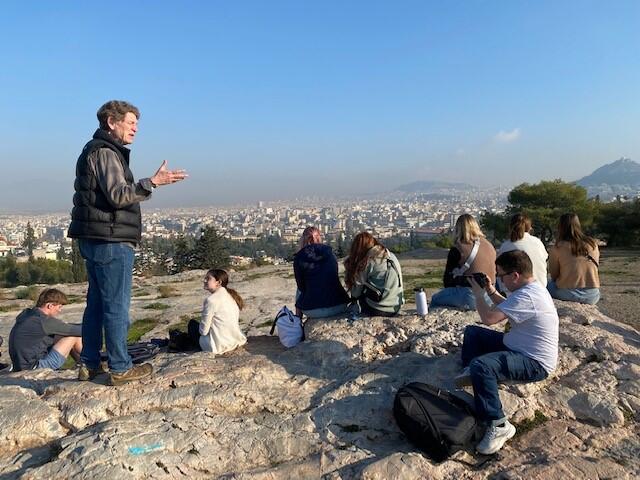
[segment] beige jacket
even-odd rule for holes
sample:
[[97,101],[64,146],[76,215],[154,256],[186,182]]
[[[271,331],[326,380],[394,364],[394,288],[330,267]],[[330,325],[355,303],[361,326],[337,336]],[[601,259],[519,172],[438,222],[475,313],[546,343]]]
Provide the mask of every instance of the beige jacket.
[[[474,261],[465,273],[467,275],[478,272],[484,272],[491,280],[495,285],[496,277],[495,279],[496,268],[495,264],[496,256],[496,251],[492,244],[483,237],[481,237],[479,249]],[[461,253],[461,258],[458,266],[462,266],[470,255],[473,247],[473,243],[469,244],[463,243],[456,243],[455,246]]]
[[[564,241],[560,241],[549,250],[549,272],[551,279],[555,281],[558,288],[599,288],[600,286],[598,271],[598,267],[585,256],[574,256],[571,251],[571,243]],[[597,246],[593,249],[589,248],[589,254],[598,264],[600,260],[599,250]]]

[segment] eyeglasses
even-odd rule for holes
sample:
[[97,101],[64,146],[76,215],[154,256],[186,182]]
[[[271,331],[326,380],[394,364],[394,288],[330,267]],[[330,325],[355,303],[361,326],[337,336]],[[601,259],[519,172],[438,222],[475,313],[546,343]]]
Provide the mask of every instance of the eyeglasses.
[[504,282],[503,277],[511,274],[514,273],[513,270],[512,272],[508,272],[501,274],[496,273],[496,278],[500,279],[501,282]]

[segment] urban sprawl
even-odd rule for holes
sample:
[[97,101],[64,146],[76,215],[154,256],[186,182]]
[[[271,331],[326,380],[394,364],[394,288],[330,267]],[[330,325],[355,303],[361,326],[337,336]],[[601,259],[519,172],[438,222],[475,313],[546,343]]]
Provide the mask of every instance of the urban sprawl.
[[[370,231],[379,238],[400,237],[413,235],[422,239],[427,239],[449,231],[460,214],[467,213],[477,216],[485,212],[502,212],[506,205],[507,189],[494,189],[486,191],[475,190],[466,192],[441,192],[437,194],[416,194],[383,199],[377,198],[362,200],[313,202],[309,201],[275,202],[259,202],[254,206],[159,209],[143,209],[143,240],[155,237],[174,238],[180,235],[199,235],[203,228],[211,225],[222,235],[233,240],[244,241],[266,236],[279,236],[283,243],[297,242],[305,226],[316,225],[329,241],[341,240],[360,231]],[[61,248],[70,253],[71,241],[66,235],[70,220],[69,212],[45,214],[0,214],[0,256],[13,255],[19,260],[27,261],[28,255],[23,245],[29,223],[33,230],[35,238],[34,258],[56,259]]]

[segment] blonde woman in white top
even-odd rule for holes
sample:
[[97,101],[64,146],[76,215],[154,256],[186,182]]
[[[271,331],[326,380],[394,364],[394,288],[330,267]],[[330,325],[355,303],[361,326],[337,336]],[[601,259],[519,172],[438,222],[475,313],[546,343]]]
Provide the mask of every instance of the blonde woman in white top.
[[202,315],[198,327],[200,336],[199,343],[201,349],[216,354],[221,354],[232,350],[246,343],[247,339],[240,329],[239,322],[239,311],[243,308],[244,302],[235,290],[227,287],[228,281],[228,275],[226,271],[219,269],[212,269],[207,272],[204,281],[204,289],[211,293],[204,301]]
[[544,287],[547,287],[547,264],[548,254],[544,245],[540,239],[529,234],[532,228],[532,222],[529,216],[523,213],[519,213],[512,216],[510,220],[510,240],[505,241],[497,251],[498,256],[504,252],[516,250],[524,251],[529,257],[533,266],[533,275],[536,281]]

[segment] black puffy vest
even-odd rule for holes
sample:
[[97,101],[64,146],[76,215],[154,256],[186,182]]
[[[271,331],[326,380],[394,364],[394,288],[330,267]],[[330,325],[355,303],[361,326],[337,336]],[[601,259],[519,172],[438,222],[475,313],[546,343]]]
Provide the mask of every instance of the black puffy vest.
[[68,237],[110,241],[139,243],[141,238],[141,215],[139,203],[135,203],[121,208],[116,208],[111,205],[102,191],[95,175],[88,165],[89,156],[101,148],[108,148],[114,152],[122,165],[127,183],[134,184],[134,178],[129,166],[129,149],[115,142],[106,131],[99,129],[95,132],[92,140],[86,144],[78,159],[76,167],[76,178],[74,184],[75,193],[73,197],[74,206],[71,213],[72,220],[68,232]]

